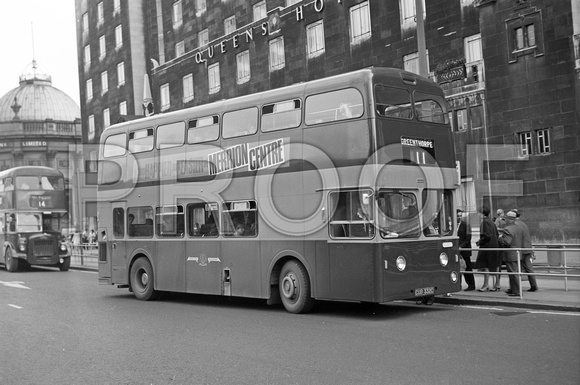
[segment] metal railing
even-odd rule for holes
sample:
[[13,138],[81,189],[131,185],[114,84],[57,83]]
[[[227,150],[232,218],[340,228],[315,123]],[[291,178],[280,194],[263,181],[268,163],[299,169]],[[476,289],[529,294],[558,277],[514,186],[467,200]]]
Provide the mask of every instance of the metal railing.
[[[478,271],[474,269],[473,271],[462,271],[461,274],[500,275],[507,275],[505,276],[516,275],[518,278],[518,282],[520,289],[520,298],[523,299],[522,280],[522,276],[537,276],[563,278],[565,291],[568,291],[568,278],[580,278],[580,274],[570,274],[569,271],[580,270],[580,263],[573,265],[568,265],[567,253],[580,253],[580,247],[576,245],[550,245],[550,247],[514,248],[459,248],[459,251],[470,251],[475,252],[484,251],[516,251],[517,255],[518,272],[486,271]],[[522,272],[521,261],[523,252],[531,252],[533,256],[537,252],[557,252],[562,253],[562,257],[558,266],[549,265],[549,256],[548,263],[534,264],[534,269],[549,271],[546,273],[539,272],[529,273]],[[550,273],[550,270],[561,271],[564,273],[558,274]]]
[[98,244],[94,243],[87,243],[77,244],[69,243],[68,246],[71,252],[71,264],[75,266],[94,267],[96,268],[98,265]]

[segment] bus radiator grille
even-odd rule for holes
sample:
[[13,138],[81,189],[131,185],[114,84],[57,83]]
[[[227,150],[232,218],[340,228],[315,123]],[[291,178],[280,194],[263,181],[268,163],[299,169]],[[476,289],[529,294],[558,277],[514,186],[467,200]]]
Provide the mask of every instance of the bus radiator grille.
[[32,244],[31,250],[31,254],[38,259],[41,257],[47,257],[51,258],[54,253],[54,246],[52,240],[35,240]]

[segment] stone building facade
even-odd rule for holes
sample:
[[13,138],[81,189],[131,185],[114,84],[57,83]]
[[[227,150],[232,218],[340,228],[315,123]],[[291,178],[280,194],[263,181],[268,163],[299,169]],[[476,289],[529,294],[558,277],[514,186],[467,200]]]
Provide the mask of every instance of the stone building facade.
[[[419,36],[414,0],[267,0],[257,1],[186,0],[164,1],[77,0],[79,59],[83,129],[92,133],[87,138],[92,144],[110,121],[103,117],[106,108],[110,117],[124,115],[118,108],[119,97],[126,97],[131,109],[126,115],[143,115],[139,91],[150,91],[155,114],[275,88],[372,66],[396,67],[418,72],[418,63],[425,53],[431,78],[443,87],[448,97],[462,181],[458,205],[473,213],[484,203],[492,208],[518,208],[529,225],[537,242],[578,242],[580,217],[580,161],[577,156],[580,120],[578,115],[580,56],[578,45],[580,19],[578,5],[572,0],[557,2],[545,0],[424,0],[424,30],[426,53],[417,51]],[[107,96],[100,85],[101,72],[115,73],[121,61],[125,61],[126,81]],[[123,44],[102,59],[94,58],[101,42],[114,42],[120,24]],[[86,98],[87,82],[94,88],[92,98]],[[88,67],[85,60],[86,45],[92,58]]]

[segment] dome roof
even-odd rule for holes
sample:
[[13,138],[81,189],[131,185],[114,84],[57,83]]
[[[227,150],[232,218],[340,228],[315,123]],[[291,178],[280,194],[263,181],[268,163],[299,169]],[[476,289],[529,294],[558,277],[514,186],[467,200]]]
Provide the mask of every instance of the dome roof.
[[52,86],[51,77],[47,75],[37,73],[36,63],[34,61],[32,65],[34,71],[31,73],[26,73],[20,76],[20,83],[19,87],[13,89],[0,98],[0,122],[4,122],[16,120],[27,121],[36,121],[50,119],[57,121],[65,121],[72,122],[81,117],[79,107],[73,99],[65,93]]

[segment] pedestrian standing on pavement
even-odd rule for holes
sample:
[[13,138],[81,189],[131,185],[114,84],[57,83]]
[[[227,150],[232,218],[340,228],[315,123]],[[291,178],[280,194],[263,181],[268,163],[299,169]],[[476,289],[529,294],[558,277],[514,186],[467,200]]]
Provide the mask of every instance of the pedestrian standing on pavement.
[[[459,247],[462,248],[471,249],[471,226],[463,219],[464,213],[462,210],[458,209],[457,211],[458,227]],[[472,251],[470,250],[461,250],[460,254],[464,260],[466,265],[465,272],[472,272],[473,270],[471,261]],[[464,291],[471,291],[475,290],[475,280],[473,274],[469,273],[470,274],[463,274],[464,279],[468,286]]]
[[[486,206],[482,206],[480,210],[479,210],[482,221],[480,228],[480,239],[475,243],[480,247],[476,261],[476,268],[483,272],[497,272],[501,262],[499,259],[499,251],[495,250],[484,250],[490,248],[494,249],[499,247],[498,242],[498,231],[494,223],[489,216],[490,214],[490,209]],[[489,274],[484,274],[484,282],[482,286],[478,291],[489,291]]]
[[[496,212],[497,216],[494,222],[498,231],[498,235],[502,234],[504,228],[508,225],[505,219],[505,214],[504,210],[500,208]],[[496,279],[493,289],[489,289],[492,291],[500,291],[501,287],[500,283],[501,279],[501,274],[497,274]],[[503,251],[499,251],[499,258],[500,262],[497,271],[501,273],[502,267],[502,262],[504,259]]]
[[[534,254],[532,250],[523,250],[521,255],[522,267],[523,272],[530,274],[535,273],[533,266],[533,258]],[[516,215],[515,224],[521,226],[524,231],[524,237],[523,248],[530,249],[532,248],[531,234],[527,225],[521,220],[520,215],[516,208],[512,210]],[[529,292],[534,292],[538,290],[536,278],[534,275],[529,275],[528,279],[530,286]]]
[[[509,211],[506,215],[506,219],[507,225],[504,229],[500,238],[500,242],[502,246],[512,249],[523,248],[524,246],[524,228],[515,223],[517,216],[515,212]],[[504,259],[508,272],[513,273],[518,272],[518,251],[514,250],[506,250],[504,253]],[[511,296],[520,296],[520,288],[518,279],[516,275],[509,275],[510,289],[506,293]]]

